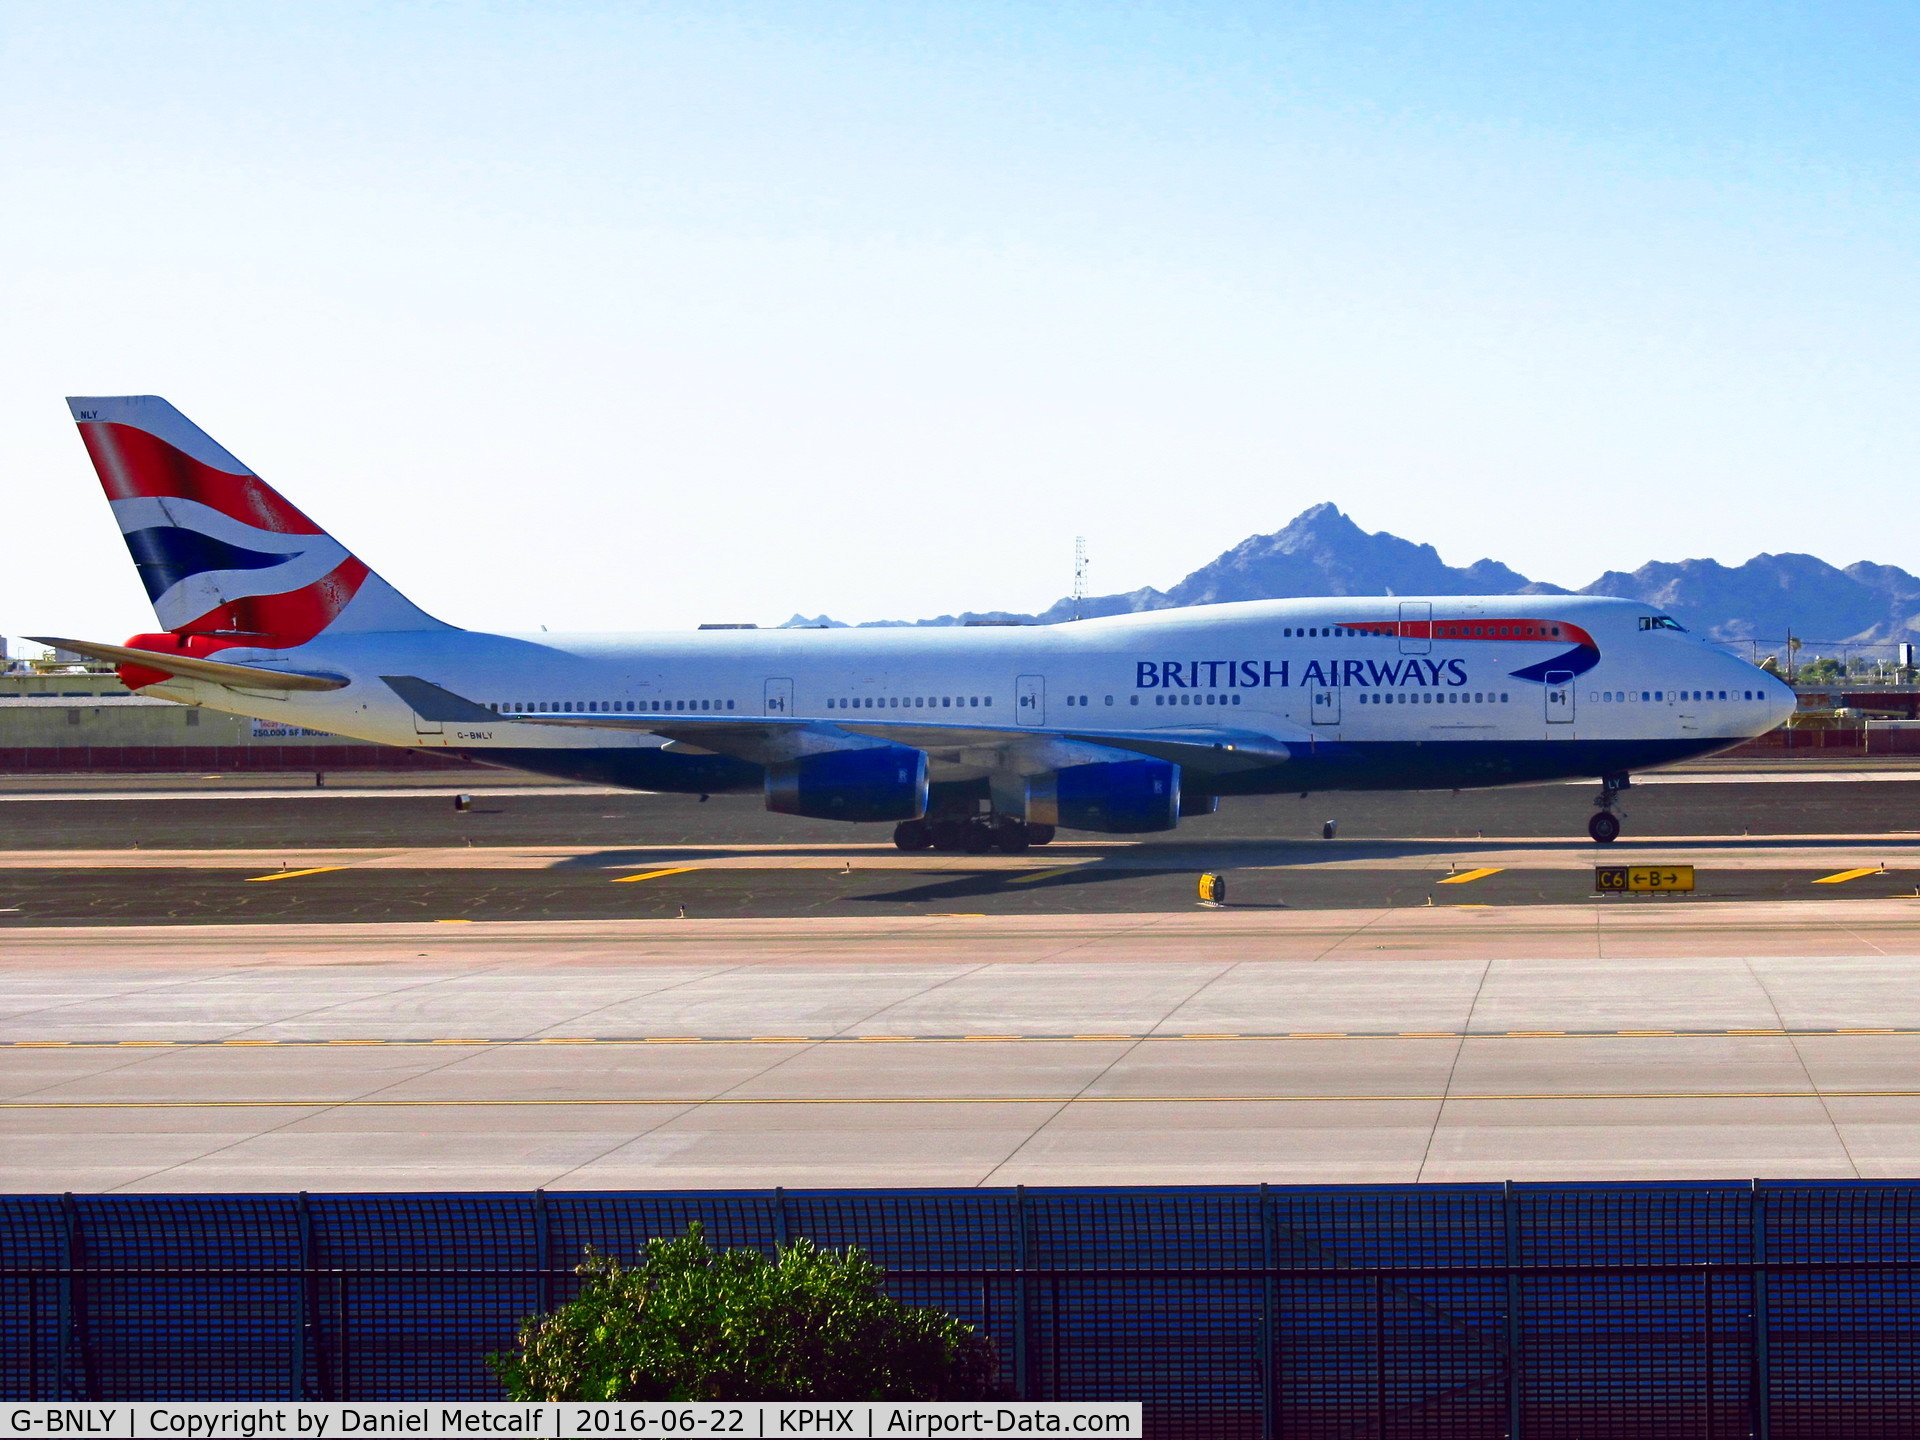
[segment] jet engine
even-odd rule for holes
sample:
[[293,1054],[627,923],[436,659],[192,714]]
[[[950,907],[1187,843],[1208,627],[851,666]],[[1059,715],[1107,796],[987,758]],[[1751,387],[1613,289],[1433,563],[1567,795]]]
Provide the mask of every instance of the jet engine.
[[1029,822],[1103,833],[1141,833],[1175,829],[1181,812],[1179,767],[1166,761],[1142,759],[1071,766],[1029,778],[1027,816]]
[[927,757],[924,752],[906,746],[886,745],[813,754],[766,767],[765,808],[774,812],[805,817],[850,821],[898,821],[918,818],[926,812],[928,793]]

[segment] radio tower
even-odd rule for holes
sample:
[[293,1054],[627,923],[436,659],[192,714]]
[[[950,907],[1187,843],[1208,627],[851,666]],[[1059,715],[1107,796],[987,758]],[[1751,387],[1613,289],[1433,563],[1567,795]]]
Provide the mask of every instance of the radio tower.
[[1076,536],[1072,597],[1072,620],[1079,621],[1082,617],[1082,609],[1085,596],[1085,580],[1088,563],[1084,536]]

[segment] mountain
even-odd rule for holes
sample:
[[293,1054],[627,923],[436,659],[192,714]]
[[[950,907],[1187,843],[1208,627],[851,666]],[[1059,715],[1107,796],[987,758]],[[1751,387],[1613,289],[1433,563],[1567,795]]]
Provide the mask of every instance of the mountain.
[[1701,558],[1676,562],[1651,562],[1630,573],[1609,571],[1579,593],[1633,598],[1657,606],[1688,626],[1720,640],[1779,639],[1789,633],[1825,643],[1920,640],[1920,579],[1896,567],[1860,562],[1841,569],[1808,554],[1762,554],[1734,568]]
[[[1780,639],[1790,632],[1814,642],[1920,641],[1920,579],[1897,567],[1861,562],[1842,569],[1805,554],[1762,554],[1732,568],[1707,559],[1647,563],[1633,572],[1610,571],[1577,592],[1534,580],[1496,561],[1484,558],[1464,567],[1447,566],[1432,545],[1417,544],[1386,532],[1367,533],[1331,503],[1313,505],[1278,532],[1250,537],[1164,591],[1152,588],[1087,598],[1077,607],[1083,618],[1231,601],[1311,596],[1514,594],[1586,594],[1636,599],[1652,605],[1716,640]],[[1073,618],[1076,604],[1065,598],[1037,615],[1003,611],[971,612],[923,620],[865,622],[877,626],[947,626],[971,622],[1056,623]],[[842,622],[796,614],[786,625],[834,626]]]

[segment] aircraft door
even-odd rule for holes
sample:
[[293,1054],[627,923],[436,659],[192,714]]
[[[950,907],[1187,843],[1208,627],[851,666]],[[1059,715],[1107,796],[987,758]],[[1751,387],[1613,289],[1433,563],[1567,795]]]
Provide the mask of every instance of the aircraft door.
[[1402,601],[1399,606],[1399,649],[1401,654],[1428,654],[1431,650],[1432,624],[1432,604],[1426,601]]
[[768,678],[764,686],[764,713],[770,716],[787,716],[793,713],[794,682],[789,678]]
[[1548,723],[1572,723],[1575,719],[1575,699],[1576,693],[1572,673],[1567,671],[1552,671],[1546,673],[1544,694],[1545,718]]
[[1341,692],[1337,687],[1319,686],[1313,688],[1311,694],[1311,720],[1314,725],[1331,725],[1341,723]]
[[1025,725],[1040,725],[1045,723],[1045,684],[1043,675],[1021,675],[1016,679],[1016,722]]

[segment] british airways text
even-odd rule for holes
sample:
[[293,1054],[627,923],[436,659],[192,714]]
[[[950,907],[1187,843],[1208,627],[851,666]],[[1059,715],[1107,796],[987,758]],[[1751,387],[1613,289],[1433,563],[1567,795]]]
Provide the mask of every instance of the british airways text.
[[1436,661],[1410,657],[1396,660],[1359,659],[1308,661],[1295,672],[1290,661],[1186,660],[1136,661],[1136,689],[1238,689],[1322,686],[1349,688],[1422,686],[1459,688],[1470,683],[1462,660]]

